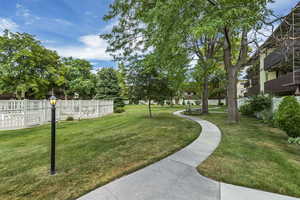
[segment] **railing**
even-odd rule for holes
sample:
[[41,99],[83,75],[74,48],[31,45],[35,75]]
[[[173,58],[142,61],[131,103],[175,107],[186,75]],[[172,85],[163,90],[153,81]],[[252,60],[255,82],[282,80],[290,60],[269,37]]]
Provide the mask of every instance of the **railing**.
[[274,66],[279,64],[284,60],[284,56],[282,51],[280,50],[282,49],[276,49],[276,50],[267,56],[264,61],[264,66],[265,70],[269,70],[270,69]]
[[265,92],[268,93],[273,93],[271,94],[277,93],[290,92],[294,92],[296,91],[296,87],[292,85],[293,81],[293,73],[291,72],[289,73],[281,76],[276,79],[265,82],[264,86],[265,88]]
[[[46,123],[50,121],[51,109],[50,105],[48,100],[0,100],[0,130],[8,130],[13,129],[26,128]],[[56,114],[58,120],[64,120],[68,117],[72,117],[75,119],[81,119],[102,117],[102,116],[113,113],[113,100],[58,100],[56,107],[57,111]]]

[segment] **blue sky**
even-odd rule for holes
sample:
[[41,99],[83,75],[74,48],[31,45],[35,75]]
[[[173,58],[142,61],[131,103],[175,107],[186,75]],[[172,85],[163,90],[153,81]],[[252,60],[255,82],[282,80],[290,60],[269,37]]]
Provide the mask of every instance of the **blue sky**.
[[[108,44],[97,36],[110,30],[115,22],[106,23],[102,19],[103,15],[109,10],[109,5],[113,0],[1,0],[0,15],[0,31],[7,28],[13,31],[26,32],[35,35],[47,47],[55,50],[62,56],[71,56],[88,60],[96,67],[116,66],[112,59],[105,51]],[[287,14],[290,10],[300,0],[275,0],[275,4],[269,6],[274,9],[276,14],[281,15]]]

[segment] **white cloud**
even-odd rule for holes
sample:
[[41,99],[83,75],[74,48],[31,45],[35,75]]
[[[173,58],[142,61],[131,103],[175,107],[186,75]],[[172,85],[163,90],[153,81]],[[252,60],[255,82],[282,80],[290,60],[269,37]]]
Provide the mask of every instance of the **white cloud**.
[[7,29],[13,32],[17,31],[19,26],[13,21],[11,19],[5,18],[0,18],[0,33],[1,31],[0,35],[5,29]]
[[60,24],[63,25],[69,26],[74,25],[72,23],[66,20],[57,18],[53,20],[55,21],[55,22]]
[[82,44],[83,45],[76,46],[72,46],[54,47],[50,47],[50,49],[56,50],[59,54],[60,55],[64,57],[71,57],[71,56],[76,58],[92,60],[104,60],[108,61],[112,60],[112,58],[106,51],[106,49],[108,45],[106,41],[102,39],[97,35],[86,35],[80,37],[79,40]]
[[21,17],[24,19],[25,23],[25,25],[29,25],[34,23],[36,21],[40,20],[41,18],[32,14],[31,11],[22,5],[17,3],[16,6],[16,16]]

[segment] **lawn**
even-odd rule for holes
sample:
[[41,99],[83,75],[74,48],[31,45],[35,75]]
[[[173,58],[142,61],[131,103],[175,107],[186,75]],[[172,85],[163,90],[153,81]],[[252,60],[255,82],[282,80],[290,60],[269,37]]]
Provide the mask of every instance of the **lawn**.
[[145,106],[131,106],[127,108],[125,113],[119,114],[113,114],[103,118],[70,122],[63,122],[58,124],[57,135],[57,175],[53,176],[49,176],[49,160],[50,126],[46,125],[29,129],[18,130],[14,131],[0,131],[0,200],[14,200],[18,199],[23,200],[59,200],[74,199],[118,177],[136,170],[156,161],[182,148],[194,140],[198,135],[201,128],[194,122],[177,117],[171,114],[175,110],[182,109],[182,107],[166,108],[154,107],[154,118],[150,120],[147,116],[147,111]]
[[211,157],[198,167],[199,172],[204,175],[219,181],[263,190],[298,197],[300,197],[300,146],[288,144],[286,134],[278,129],[270,127],[253,118],[242,117],[240,124],[235,125],[227,123],[226,114],[211,114],[206,116],[201,116],[201,118],[212,122],[218,126],[222,132],[222,140],[220,145]]

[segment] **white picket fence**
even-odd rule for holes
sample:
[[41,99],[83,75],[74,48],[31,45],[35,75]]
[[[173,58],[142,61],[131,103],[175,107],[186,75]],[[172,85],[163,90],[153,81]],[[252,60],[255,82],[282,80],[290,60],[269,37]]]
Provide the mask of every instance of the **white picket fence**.
[[[0,100],[0,130],[9,130],[13,129],[26,128],[46,123],[50,121],[51,117],[51,106],[48,100]],[[68,117],[72,117],[75,119],[82,119],[102,117],[102,116],[113,113],[113,100],[58,100],[56,107],[56,116],[57,120],[64,120]]]

